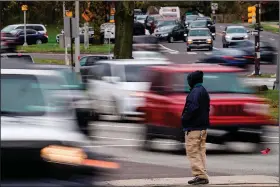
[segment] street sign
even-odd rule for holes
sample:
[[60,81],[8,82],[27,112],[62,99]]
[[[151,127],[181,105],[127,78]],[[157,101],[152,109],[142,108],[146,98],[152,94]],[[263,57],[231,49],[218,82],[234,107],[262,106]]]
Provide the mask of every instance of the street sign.
[[71,37],[70,28],[70,20],[72,20],[71,27],[72,25],[72,38],[75,38],[79,36],[79,28],[77,28],[77,20],[78,19],[74,18],[65,17],[64,20],[64,33],[66,37]]
[[67,17],[73,17],[73,15],[72,11],[66,10],[66,14],[65,12],[66,16]]
[[27,11],[28,10],[28,6],[26,5],[22,5],[21,7],[22,11]]
[[218,10],[218,3],[211,3],[211,10]]

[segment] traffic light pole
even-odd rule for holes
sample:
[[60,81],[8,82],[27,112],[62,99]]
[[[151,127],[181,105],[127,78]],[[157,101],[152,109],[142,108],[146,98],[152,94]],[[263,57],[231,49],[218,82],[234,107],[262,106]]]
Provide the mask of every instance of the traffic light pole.
[[257,34],[255,36],[255,75],[260,75],[260,25],[261,27],[260,22],[260,13],[259,15],[260,9],[260,4],[257,4],[256,7],[256,24],[255,29],[257,32]]

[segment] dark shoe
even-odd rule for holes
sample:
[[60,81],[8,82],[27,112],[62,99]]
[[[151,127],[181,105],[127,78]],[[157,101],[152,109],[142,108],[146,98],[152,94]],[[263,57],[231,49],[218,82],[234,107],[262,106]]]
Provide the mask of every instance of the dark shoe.
[[188,180],[188,184],[196,185],[203,184],[208,184],[209,182],[209,180],[208,179],[204,179],[197,177],[195,177],[195,178],[189,181]]

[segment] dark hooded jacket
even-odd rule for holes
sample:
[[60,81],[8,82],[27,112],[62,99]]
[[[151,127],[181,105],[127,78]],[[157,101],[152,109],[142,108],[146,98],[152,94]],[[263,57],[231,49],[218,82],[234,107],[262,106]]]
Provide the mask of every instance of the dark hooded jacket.
[[209,120],[210,102],[210,98],[208,93],[206,89],[202,86],[203,80],[203,72],[201,71],[197,71],[190,73],[187,78],[189,86],[191,87],[190,92],[187,97],[185,105],[183,110],[181,120],[182,118],[182,124],[184,131],[199,130],[204,130],[208,128],[209,126]]

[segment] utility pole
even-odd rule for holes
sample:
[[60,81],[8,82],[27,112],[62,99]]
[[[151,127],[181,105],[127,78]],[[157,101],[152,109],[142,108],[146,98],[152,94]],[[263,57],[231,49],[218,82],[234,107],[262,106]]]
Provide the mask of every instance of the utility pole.
[[[278,36],[279,34],[278,41],[278,46],[277,61],[277,67],[276,76],[276,80],[274,86],[275,84],[275,90],[280,90],[279,79],[280,69],[280,40],[279,42],[280,38],[280,10],[279,12],[279,31]],[[278,1],[279,5],[279,11],[280,9],[280,1]],[[280,97],[280,91],[279,92],[279,99]],[[279,101],[279,107],[280,105],[280,99]],[[280,106],[279,108],[279,113],[280,111]],[[279,114],[280,116],[280,113]],[[280,121],[280,118],[279,119]]]
[[77,25],[76,25],[78,33],[77,37],[75,39],[75,70],[76,72],[80,72],[80,65],[79,61],[80,53],[80,42],[79,27],[79,1],[75,1],[75,16],[77,21]]
[[255,75],[260,75],[260,31],[261,27],[260,22],[260,3],[259,3],[255,5],[256,7],[256,20],[255,29],[257,32],[257,34],[255,36],[255,71]]
[[26,29],[26,11],[28,10],[28,6],[26,5],[22,5],[22,7],[21,7],[24,14],[24,42],[23,46],[28,46],[27,41],[27,39],[26,34],[27,36]]

